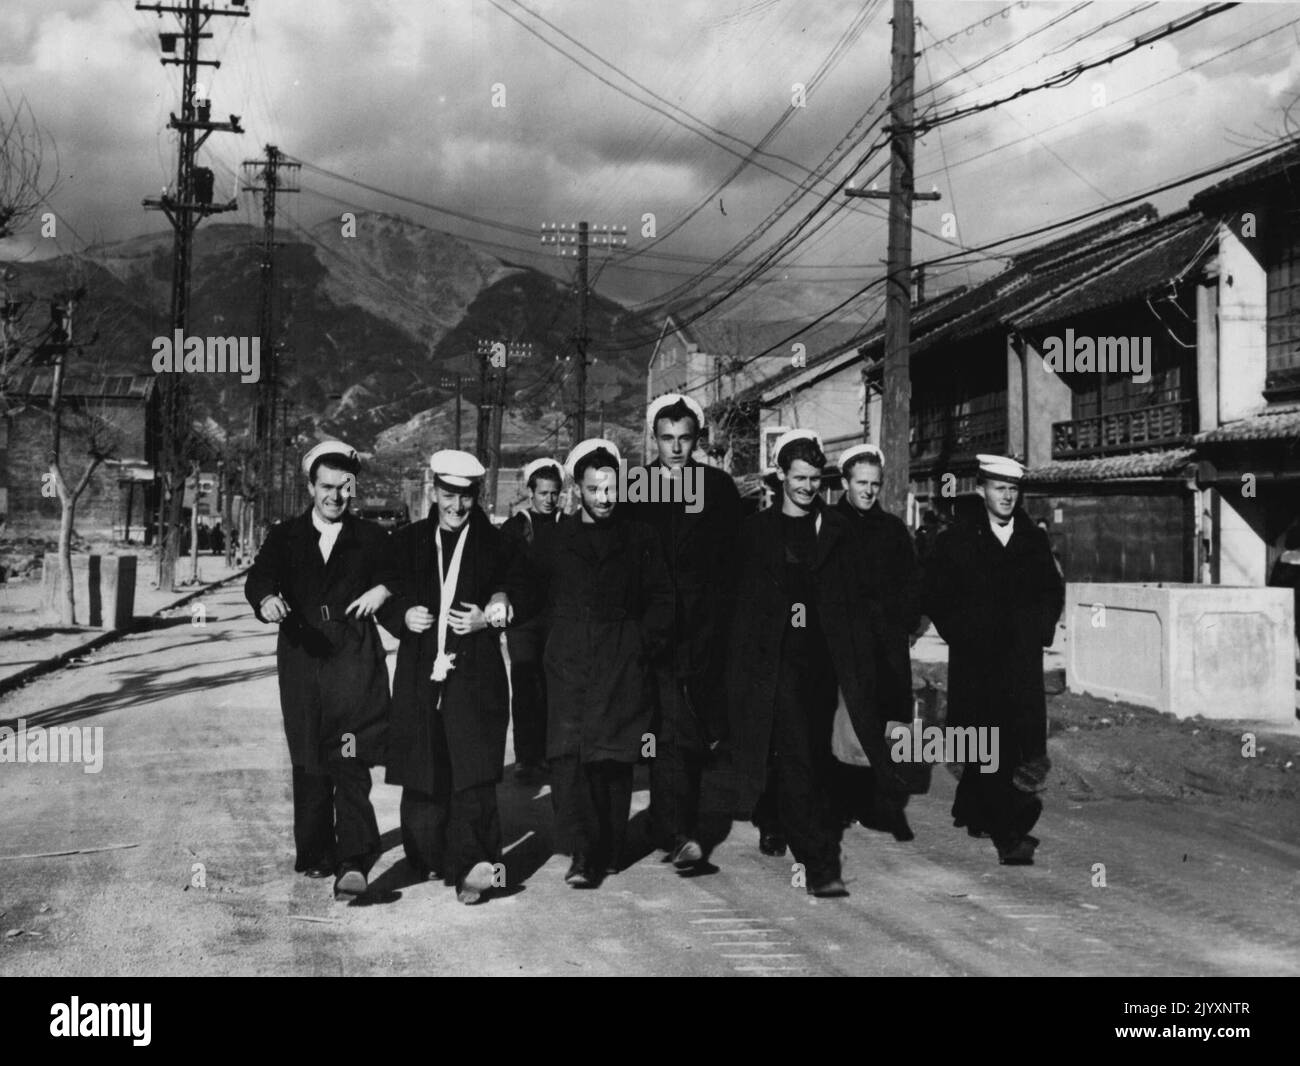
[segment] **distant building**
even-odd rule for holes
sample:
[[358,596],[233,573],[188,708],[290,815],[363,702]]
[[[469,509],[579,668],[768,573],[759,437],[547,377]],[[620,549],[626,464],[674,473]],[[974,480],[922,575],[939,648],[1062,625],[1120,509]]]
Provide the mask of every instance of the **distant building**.
[[[129,530],[141,539],[158,504],[154,471],[159,421],[158,396],[153,375],[69,375],[64,380],[61,454],[65,479],[76,481],[88,462],[88,419],[94,418],[111,457],[99,466],[77,504],[76,530],[81,536],[124,539]],[[10,535],[57,536],[62,503],[46,489],[52,429],[49,408],[53,374],[51,367],[16,371],[5,383],[0,434],[0,513],[4,513]]]
[[1294,146],[1196,195],[1191,204],[1216,222],[1216,284],[1205,300],[1203,382],[1200,400],[1200,431],[1194,439],[1199,484],[1211,490],[1205,502],[1214,536],[1211,580],[1225,584],[1258,585],[1268,582],[1282,553],[1300,547],[1300,194],[1300,146]]

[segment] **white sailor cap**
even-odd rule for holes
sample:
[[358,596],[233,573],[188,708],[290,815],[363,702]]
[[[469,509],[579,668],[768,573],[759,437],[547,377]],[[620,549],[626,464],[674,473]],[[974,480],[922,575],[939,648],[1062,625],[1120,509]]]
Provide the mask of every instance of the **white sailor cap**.
[[684,403],[695,417],[699,429],[703,429],[706,423],[703,409],[695,400],[683,394],[669,393],[658,397],[649,404],[647,411],[647,424],[652,434],[655,428],[655,423],[660,411],[679,402]]
[[562,483],[563,477],[560,460],[549,457],[542,457],[530,461],[523,469],[523,478],[526,484],[537,472],[553,468]]
[[792,429],[777,439],[772,454],[778,468],[780,467],[780,457],[783,450],[789,445],[798,440],[810,440],[814,442],[819,450],[823,450],[823,444],[819,435],[811,429]]
[[614,443],[604,438],[590,438],[581,442],[572,449],[565,462],[565,469],[570,478],[576,479],[575,469],[578,461],[586,455],[598,449],[603,449],[611,453],[617,463],[621,463],[621,454]]
[[990,454],[981,453],[976,456],[979,466],[979,473],[987,478],[1019,484],[1024,477],[1025,467],[1016,460],[1006,457]]
[[454,488],[466,488],[485,476],[485,469],[478,459],[470,453],[457,450],[445,449],[435,452],[430,459],[430,467],[437,479]]
[[838,465],[841,472],[845,472],[855,459],[862,457],[868,457],[883,468],[884,464],[884,457],[880,448],[873,444],[863,443],[846,448],[839,456]]
[[354,463],[358,461],[358,455],[355,449],[340,440],[328,440],[317,444],[302,457],[301,466],[304,475],[310,477],[312,467],[318,459],[330,454],[337,454]]

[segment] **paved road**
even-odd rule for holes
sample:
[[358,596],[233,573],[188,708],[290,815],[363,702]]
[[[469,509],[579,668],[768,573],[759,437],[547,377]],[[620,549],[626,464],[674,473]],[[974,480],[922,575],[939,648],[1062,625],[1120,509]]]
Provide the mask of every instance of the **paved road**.
[[[1300,924],[1296,923],[1300,839],[1270,837],[1253,830],[1250,805],[1199,806],[1160,801],[1073,802],[1055,795],[1038,831],[1044,842],[1035,868],[999,868],[990,845],[950,828],[951,779],[940,769],[931,795],[914,800],[910,812],[918,840],[905,845],[856,827],[845,837],[847,900],[815,900],[791,883],[791,861],[761,856],[753,827],[737,823],[713,855],[716,872],[683,878],[652,853],[593,893],[570,890],[561,881],[568,861],[549,852],[549,795],[505,782],[501,787],[509,894],[480,907],[462,907],[444,885],[407,882],[397,830],[398,790],[377,782],[373,793],[387,850],[374,873],[376,901],[364,906],[335,903],[326,884],[293,874],[288,764],[279,718],[271,631],[250,617],[237,588],[207,596],[205,625],[194,626],[190,609],[0,701],[0,719],[103,728],[104,762],[96,775],[77,765],[0,764],[0,930],[23,932],[0,938],[0,973],[13,975],[266,974],[619,974],[776,975],[1300,974]],[[40,858],[18,856],[128,844],[134,847]],[[1105,865],[1106,887],[1094,886],[1098,863]],[[205,887],[190,886],[201,863]]]

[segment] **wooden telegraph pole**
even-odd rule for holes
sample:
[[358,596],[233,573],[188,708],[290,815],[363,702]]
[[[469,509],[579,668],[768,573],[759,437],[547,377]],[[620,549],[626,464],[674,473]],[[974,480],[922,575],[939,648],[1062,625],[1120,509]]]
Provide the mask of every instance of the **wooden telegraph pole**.
[[591,246],[609,251],[627,245],[626,226],[591,226],[586,220],[573,224],[542,223],[541,243],[556,245],[560,257],[572,256],[578,259],[579,326],[575,341],[578,357],[576,372],[577,403],[573,421],[575,443],[585,439],[587,350],[590,338],[588,330],[589,294],[588,253]]
[[[213,203],[213,171],[196,165],[196,154],[213,131],[243,134],[238,115],[230,115],[228,122],[211,121],[211,103],[197,78],[200,66],[220,68],[220,61],[200,59],[201,42],[214,36],[204,28],[213,16],[248,17],[249,12],[242,9],[245,0],[232,0],[233,8],[216,8],[199,0],[181,0],[174,4],[136,2],[135,10],[174,15],[180,24],[176,31],[160,33],[161,50],[174,58],[162,57],[161,64],[182,67],[181,116],[171,114],[169,125],[179,133],[179,149],[174,190],[143,201],[145,207],[164,211],[174,229],[171,323],[173,331],[184,331],[188,324],[193,233],[200,221],[209,215],[238,209],[234,200],[226,204]],[[188,392],[183,375],[161,375],[158,379],[162,412],[161,443],[158,467],[158,589],[167,590],[174,588],[181,504],[186,473],[185,455]]]
[[[884,509],[906,519],[910,471],[910,419],[911,413],[910,346],[912,201],[940,199],[939,192],[914,193],[913,153],[914,148],[913,107],[915,57],[915,32],[912,0],[894,0],[890,113],[891,153],[889,192],[848,188],[846,196],[889,200],[887,286],[880,445],[886,458],[880,504]],[[868,363],[863,357],[864,439],[869,431],[869,400]]]

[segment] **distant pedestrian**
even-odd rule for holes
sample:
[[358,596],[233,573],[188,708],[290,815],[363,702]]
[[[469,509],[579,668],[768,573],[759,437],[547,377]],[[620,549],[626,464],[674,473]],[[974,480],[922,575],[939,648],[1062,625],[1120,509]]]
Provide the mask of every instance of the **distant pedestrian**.
[[[542,656],[547,634],[545,616],[539,613],[526,622],[511,626],[506,633],[510,662],[511,701],[516,781],[529,786],[541,784],[546,766],[547,695]],[[526,464],[523,472],[530,495],[529,507],[511,516],[502,526],[502,531],[516,553],[528,553],[540,528],[553,525],[564,517],[559,505],[564,479],[558,459],[538,458]]]
[[1038,839],[1030,834],[1042,811],[1040,792],[1050,766],[1046,750],[1046,708],[1043,678],[1043,650],[1052,644],[1064,601],[1064,585],[1045,535],[1018,506],[1024,467],[1014,460],[994,455],[979,455],[978,503],[938,539],[926,566],[923,607],[948,645],[948,726],[998,728],[998,770],[987,774],[972,760],[963,767],[952,811],[956,827],[965,826],[972,836],[990,835],[1002,864],[1031,865]]
[[383,762],[389,706],[388,680],[382,645],[372,617],[390,596],[384,531],[348,513],[360,466],[355,450],[339,441],[326,441],[310,450],[301,461],[313,502],[309,511],[273,526],[248,575],[244,593],[259,620],[279,625],[277,660],[281,706],[292,765],[296,870],[314,878],[335,875],[335,896],[352,899],[367,891],[367,875],[379,852],[379,832],[370,799],[370,766]]
[[483,903],[492,889],[502,887],[497,876],[502,847],[496,788],[502,774],[509,711],[506,669],[497,629],[507,623],[511,554],[503,536],[477,504],[485,471],[476,457],[458,450],[441,450],[430,458],[436,496],[430,517],[392,532],[388,545],[395,569],[393,593],[378,619],[400,642],[393,684],[393,710],[386,782],[403,786],[399,813],[406,861],[418,878],[444,879],[455,886],[460,903]]

